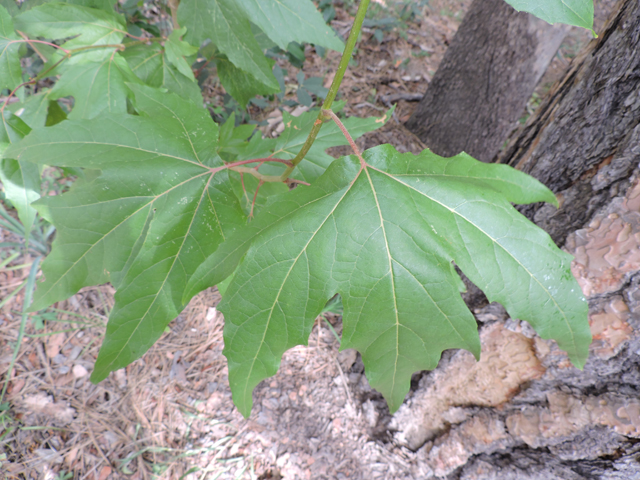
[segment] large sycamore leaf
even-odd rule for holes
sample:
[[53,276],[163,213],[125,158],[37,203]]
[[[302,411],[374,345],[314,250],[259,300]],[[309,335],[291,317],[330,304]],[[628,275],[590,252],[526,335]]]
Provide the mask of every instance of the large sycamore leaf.
[[301,43],[311,43],[342,52],[343,44],[336,36],[331,27],[327,25],[311,0],[245,0],[239,2],[251,21],[263,30],[266,35],[278,45],[281,49],[286,50],[290,42],[295,41]]
[[592,30],[594,18],[594,4],[593,0],[507,0],[505,1],[517,10],[528,12],[542,19],[551,24],[560,23],[582,27]]
[[29,233],[35,220],[36,211],[30,204],[40,198],[40,173],[38,165],[27,161],[19,161],[4,155],[5,151],[10,144],[18,142],[32,130],[21,118],[5,110],[2,118],[2,127],[0,131],[0,179],[6,196],[17,210],[19,218],[25,228],[25,242],[28,243]]
[[14,31],[13,22],[9,13],[3,6],[0,6],[0,90],[7,88],[12,90],[22,82],[22,72],[20,62],[19,50],[21,43],[17,42],[21,39]]
[[46,280],[38,286],[31,309],[35,311],[70,296],[83,287],[111,281],[117,289],[114,306],[92,378],[98,382],[111,371],[125,366],[141,356],[160,336],[169,322],[184,308],[183,293],[188,278],[228,235],[246,219],[228,182],[228,173],[216,152],[218,129],[207,111],[177,97],[145,86],[131,85],[141,116],[104,114],[98,119],[64,122],[52,127],[36,130],[6,152],[14,158],[44,164],[101,170],[98,178],[77,181],[69,193],[40,200],[37,209],[59,229],[52,251],[42,266]]
[[217,47],[236,67],[254,76],[256,80],[272,88],[279,88],[279,84],[272,72],[271,65],[262,52],[251,30],[251,26],[248,18],[236,0],[201,0],[181,2],[178,11],[179,24],[187,28],[185,40],[192,45],[200,45],[209,38]]
[[484,164],[462,154],[447,160],[425,150],[421,155],[400,154],[387,144],[365,152],[363,165],[355,156],[340,158],[312,187],[299,187],[266,206],[254,220],[214,252],[214,284],[237,269],[219,307],[225,316],[225,354],[229,363],[229,379],[237,407],[247,417],[252,407],[252,390],[261,380],[276,373],[283,352],[297,344],[306,344],[315,319],[329,299],[339,292],[344,304],[342,348],[354,348],[361,352],[370,384],[385,396],[393,413],[408,393],[412,372],[435,367],[444,348],[466,348],[478,356],[480,351],[476,322],[460,297],[461,281],[453,267],[453,262],[494,301],[502,302],[512,317],[529,321],[542,338],[554,338],[578,368],[584,365],[591,339],[586,303],[570,270],[571,256],[558,249],[547,234],[516,211],[511,203],[556,202],[552,193],[533,178],[504,165]]

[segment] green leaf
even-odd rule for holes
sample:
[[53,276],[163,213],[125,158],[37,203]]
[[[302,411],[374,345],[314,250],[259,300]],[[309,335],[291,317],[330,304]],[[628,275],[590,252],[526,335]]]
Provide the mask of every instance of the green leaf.
[[53,100],[49,102],[49,104],[45,125],[46,126],[52,126],[57,124],[67,119],[67,115],[65,111],[61,108],[58,102]]
[[[73,37],[62,45],[63,48],[68,49],[97,45],[119,44],[124,36],[126,28],[124,18],[116,13],[65,3],[51,2],[31,9],[16,16],[14,22],[16,29],[23,32],[32,38],[41,37],[52,39],[61,39]],[[68,62],[73,63],[89,58],[96,60],[113,54],[114,48],[100,49],[90,50],[86,53],[72,57]]]
[[203,105],[203,99],[201,90],[196,81],[185,76],[166,61],[166,56],[163,56],[163,65],[162,69],[163,81],[162,86],[166,88],[170,91],[177,94],[183,98],[188,100],[196,105],[200,107]]
[[225,58],[221,58],[216,61],[218,75],[221,82],[226,91],[245,109],[248,102],[257,95],[267,95],[280,92],[280,88],[275,88],[258,81],[249,73],[237,68],[229,61]]
[[36,130],[7,152],[19,160],[51,165],[97,169],[102,171],[97,178],[77,182],[69,193],[40,200],[36,208],[59,229],[52,251],[42,266],[46,280],[39,285],[32,307],[34,311],[68,297],[84,286],[112,281],[116,287],[115,305],[108,323],[106,336],[92,375],[94,382],[103,379],[111,371],[125,366],[141,356],[160,336],[169,322],[184,308],[183,291],[189,277],[229,234],[247,221],[229,184],[228,174],[216,152],[218,129],[207,110],[167,93],[143,86],[130,85],[135,94],[135,104],[141,116],[104,114],[98,119],[77,121],[67,120],[55,126]]
[[426,150],[420,155],[400,154],[387,144],[365,152],[363,166],[355,156],[340,158],[312,187],[299,187],[267,206],[257,218],[222,245],[213,256],[218,274],[211,278],[215,284],[234,271],[235,265],[242,259],[219,307],[225,316],[225,353],[229,364],[229,379],[237,407],[246,416],[250,413],[253,388],[263,379],[276,373],[283,352],[297,344],[306,344],[315,319],[330,298],[339,292],[344,304],[342,347],[360,350],[370,384],[384,395],[392,412],[399,407],[408,391],[412,372],[435,367],[444,348],[466,348],[478,356],[480,348],[476,323],[459,295],[461,281],[452,267],[453,262],[494,301],[502,302],[512,317],[528,321],[543,338],[554,338],[577,367],[585,364],[591,339],[586,303],[570,270],[571,256],[558,249],[547,234],[516,211],[511,204],[555,200],[551,192],[534,179],[505,165],[483,164],[464,154],[446,160]]
[[165,49],[167,61],[176,67],[178,71],[191,80],[195,81],[193,72],[184,57],[193,55],[197,53],[199,49],[181,40],[181,37],[186,33],[186,27],[172,31],[165,44]]
[[5,8],[11,17],[12,17],[18,14],[20,10],[19,9],[17,3],[13,0],[0,0],[0,6]]
[[129,64],[133,72],[146,84],[153,87],[162,87],[190,101],[199,106],[203,104],[202,94],[199,86],[193,77],[189,78],[180,73],[173,65],[169,63],[162,47],[156,44],[149,45],[151,46],[143,45],[134,46],[126,49],[122,54]]
[[[230,118],[221,129],[219,153],[225,155],[230,154],[234,159],[241,160],[270,157],[288,159],[292,159],[302,147],[314,122],[317,118],[317,108],[296,117],[284,113],[283,119],[287,125],[283,133],[276,139],[261,138],[255,134],[249,142],[239,145],[238,139],[244,139],[251,135],[253,127],[244,125],[234,128]],[[348,143],[339,128],[333,122],[324,124],[314,144],[303,162],[299,165],[291,177],[311,183],[316,180],[335,159],[325,152],[327,148],[344,145]],[[237,256],[232,256],[224,263],[225,267],[221,269],[217,255],[211,256],[200,266],[191,279],[185,291],[185,297],[191,298],[199,292],[218,283],[231,275],[245,251],[239,247],[236,251]],[[352,117],[343,120],[353,138],[358,138],[365,133],[381,128],[394,110],[389,110],[382,118],[373,117],[361,119]],[[243,189],[238,177],[233,174],[234,189],[245,211],[249,212],[252,200],[247,192],[254,192],[258,182],[246,175]],[[277,175],[282,174],[282,167],[271,164],[264,164],[261,168],[261,173]],[[262,187],[256,202],[258,212],[265,205],[269,196],[269,191],[262,192]],[[345,104],[337,102],[335,110],[339,111]]]
[[49,95],[49,90],[27,97],[24,102],[21,102],[10,105],[8,108],[30,127],[31,129],[45,126],[50,102]]
[[281,49],[286,50],[290,42],[295,41],[301,43],[311,43],[342,52],[344,46],[332,29],[324,20],[311,0],[243,0],[240,4],[251,21],[262,29]]
[[141,83],[137,76],[132,72],[126,60],[116,53],[115,53],[98,62],[89,62],[72,65],[68,67],[50,92],[50,99],[56,99],[72,95],[74,99],[74,106],[69,116],[71,120],[87,119],[94,118],[104,113],[127,113],[127,98],[131,96],[131,90],[126,86],[126,82]]
[[189,43],[195,45],[200,45],[209,38],[218,48],[236,67],[254,76],[256,80],[271,88],[278,88],[278,83],[274,76],[269,62],[262,52],[252,32],[250,23],[245,13],[235,0],[204,0],[200,2],[181,2],[178,11],[179,23],[188,29],[184,39]]
[[542,19],[551,24],[561,23],[583,27],[593,31],[594,11],[594,5],[593,0],[506,0],[508,4],[514,7],[516,10],[528,12]]
[[[25,243],[28,243],[29,234],[35,220],[36,211],[30,204],[40,198],[40,172],[38,166],[32,162],[14,160],[11,156],[6,156],[4,152],[0,151],[0,177],[6,196],[17,210],[19,218],[25,228]],[[2,128],[0,132],[0,146],[3,151],[9,144],[18,142],[32,130],[21,119],[10,112],[4,112]]]
[[7,89],[12,90],[22,82],[22,72],[20,62],[19,49],[22,44],[15,42],[21,38],[14,32],[13,22],[9,13],[4,7],[0,6],[0,90],[7,88]]
[[157,88],[163,86],[164,79],[162,72],[164,60],[163,61],[164,50],[160,44],[154,43],[150,45],[139,45],[129,46],[120,54],[125,58],[131,69],[143,82],[150,86]]

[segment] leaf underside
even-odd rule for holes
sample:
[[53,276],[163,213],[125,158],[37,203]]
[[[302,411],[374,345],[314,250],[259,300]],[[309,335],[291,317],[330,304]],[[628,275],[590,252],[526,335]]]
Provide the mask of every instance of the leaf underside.
[[571,257],[557,248],[548,235],[515,210],[510,203],[555,202],[554,195],[537,181],[504,165],[485,165],[463,154],[446,160],[426,151],[422,155],[399,154],[389,144],[366,151],[364,169],[353,155],[336,161],[312,187],[299,187],[265,207],[257,218],[220,247],[207,261],[213,284],[225,279],[241,261],[219,308],[225,315],[225,353],[229,363],[229,378],[236,404],[245,417],[251,412],[253,388],[263,379],[276,373],[283,352],[296,345],[306,344],[315,319],[329,299],[339,292],[344,304],[342,348],[354,348],[361,352],[370,384],[384,395],[392,412],[399,407],[409,389],[411,376],[415,371],[435,368],[444,348],[465,348],[479,356],[480,346],[476,324],[460,296],[461,281],[452,266],[452,261],[494,301],[500,301],[514,318],[527,319],[543,338],[554,338],[579,368],[584,364],[591,337],[586,317],[587,305],[569,269]]

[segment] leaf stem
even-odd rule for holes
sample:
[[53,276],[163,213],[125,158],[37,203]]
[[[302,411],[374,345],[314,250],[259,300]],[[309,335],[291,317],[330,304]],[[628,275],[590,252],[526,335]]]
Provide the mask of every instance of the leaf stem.
[[[291,161],[282,159],[266,157],[268,158],[260,158],[244,160],[225,164],[225,165],[211,169],[211,172],[214,174],[225,169],[236,171],[242,175],[245,173],[249,174],[259,179],[261,183],[289,182],[305,184],[308,185],[307,183],[293,179],[285,178],[283,181],[280,175],[265,175],[259,172],[258,169],[263,163],[270,162],[281,163],[291,167],[292,165]],[[259,166],[250,168],[242,165],[252,164],[257,162]]]
[[327,118],[323,111],[330,110],[338,91],[352,56],[357,40],[358,39],[370,0],[362,0],[360,4],[342,56],[337,70],[328,94],[322,106],[322,108],[303,147],[292,161],[292,166],[286,169],[281,176],[282,181],[286,180],[297,165],[302,161],[309,151],[315,140],[321,128],[323,123]]
[[[66,55],[70,53],[70,51],[65,49],[60,46],[50,42],[30,39],[23,34],[24,33],[17,31],[22,37],[23,35],[23,40],[12,40],[7,44],[18,43],[28,43],[33,48],[33,43],[42,44],[50,46],[63,51]],[[34,49],[39,55],[40,53],[34,48]]]
[[330,110],[322,110],[322,113],[329,117],[334,121],[341,131],[347,140],[353,151],[360,161],[362,168],[365,168],[366,164],[358,147],[345,126],[334,112]]

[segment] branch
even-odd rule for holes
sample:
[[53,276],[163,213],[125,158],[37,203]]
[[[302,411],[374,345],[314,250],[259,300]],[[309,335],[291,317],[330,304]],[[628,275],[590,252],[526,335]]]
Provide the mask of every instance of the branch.
[[322,110],[330,110],[335,99],[349,63],[351,59],[357,40],[359,36],[370,0],[362,0],[360,4],[342,56],[335,76],[321,110],[305,143],[300,151],[292,161],[293,165],[285,170],[280,178],[284,181],[289,176],[295,167],[302,161],[309,151],[315,140],[319,132],[326,117]]

